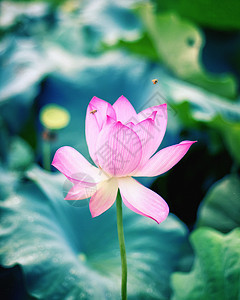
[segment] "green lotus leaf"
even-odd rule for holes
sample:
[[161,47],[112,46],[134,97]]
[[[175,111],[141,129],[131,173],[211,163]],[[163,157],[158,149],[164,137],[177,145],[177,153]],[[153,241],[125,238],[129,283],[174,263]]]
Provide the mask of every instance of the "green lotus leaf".
[[210,127],[220,132],[224,140],[226,147],[236,163],[236,164],[240,165],[240,150],[239,152],[240,146],[240,120],[236,121],[231,121],[225,120],[220,116],[218,116],[212,120],[209,124]]
[[240,20],[239,16],[240,6],[240,2],[233,0],[223,0],[220,2],[216,0],[196,0],[191,2],[191,5],[188,0],[177,0],[179,1],[171,0],[156,0],[159,11],[164,11],[162,10],[171,11],[175,11],[184,17],[204,26],[213,28],[218,29],[227,30],[240,29]]
[[14,137],[16,138],[12,138],[12,139],[9,150],[8,161],[8,166],[10,170],[14,170],[19,171],[27,169],[33,162],[34,160],[34,156],[33,151],[29,145],[23,139],[19,137]]
[[172,276],[172,281],[173,293],[172,300],[202,300],[206,299],[213,300],[217,299],[222,300],[226,300],[239,299],[240,291],[239,281],[240,279],[240,229],[238,228],[227,234],[223,234],[208,228],[201,228],[193,232],[190,239],[196,255],[195,261],[191,271],[188,273],[174,273]]
[[0,86],[1,90],[0,99],[1,115],[7,126],[12,132],[19,132],[28,117],[29,111],[34,99],[39,94],[39,84],[41,81],[52,69],[51,63],[47,62],[43,57],[44,56],[41,48],[39,49],[36,43],[30,40],[22,40],[18,38],[14,38],[12,39],[6,39],[1,44],[3,54],[2,58],[4,61],[4,67],[1,71],[1,79]]
[[[222,105],[218,106],[217,103],[212,102],[212,108],[215,109],[215,114],[213,109],[212,114],[209,110],[209,117],[205,118],[205,113],[208,111],[201,111],[201,109],[204,110],[204,106],[198,108],[194,107],[191,103],[187,101],[182,102],[177,104],[173,104],[173,106],[177,112],[179,118],[182,124],[187,128],[196,128],[201,129],[202,125],[208,126],[209,132],[213,129],[212,132],[217,139],[217,135],[222,138],[223,143],[226,148],[232,157],[236,164],[240,165],[240,151],[239,153],[240,145],[240,120],[239,105],[231,107],[228,104],[228,108],[224,111]],[[215,147],[220,147],[221,142]],[[237,109],[234,111],[231,109],[235,107]],[[207,104],[205,101],[205,107]]]
[[[186,105],[182,108],[179,108],[179,113],[186,118],[188,122],[209,122],[219,115],[225,120],[231,122],[235,122],[240,121],[240,101],[230,102],[227,98],[220,96],[214,94],[191,84],[183,81],[179,79],[173,77],[165,70],[161,68],[155,69],[154,75],[159,78],[159,87],[157,91],[160,99],[161,95],[169,104],[175,108],[175,115],[178,116],[178,107],[181,105]],[[183,115],[185,109],[189,115]]]
[[228,232],[237,227],[240,227],[240,180],[238,176],[233,174],[227,176],[215,183],[207,194],[199,210],[197,224],[198,227],[208,226],[225,233]]
[[[98,218],[91,218],[88,206],[77,208],[62,199],[65,186],[65,179],[60,175],[53,175],[38,168],[34,168],[26,174],[30,180],[22,183],[14,193],[0,203],[1,222],[0,233],[0,263],[5,267],[21,266],[28,292],[38,299],[120,299],[120,287],[121,267],[118,247],[115,206]],[[170,294],[169,282],[170,274],[175,270],[182,246],[186,239],[187,229],[177,218],[172,215],[159,226],[153,220],[140,216],[125,208],[124,213],[124,223],[128,264],[128,291],[129,299],[168,299]]]
[[240,102],[230,102],[227,98],[216,95],[205,90],[170,76],[164,69],[159,69],[155,71],[154,75],[161,79],[159,82],[158,96],[154,97],[158,99],[162,97],[169,104],[170,108],[174,112],[173,117],[177,117],[180,121],[180,125],[186,128],[192,129],[195,128],[199,129],[208,127],[208,131],[213,130],[215,135],[218,134],[222,139],[226,147],[233,159],[237,164],[240,164],[240,154],[239,150],[240,142]]
[[133,53],[137,56],[143,57],[156,62],[159,62],[159,56],[152,42],[152,41],[147,33],[143,33],[138,39],[131,41],[122,40],[120,39],[116,44],[112,45],[104,44],[103,42],[103,49],[105,50],[109,50],[120,49],[125,51],[127,50],[132,53]]
[[185,80],[202,87],[207,90],[226,97],[232,98],[236,97],[237,89],[237,84],[235,79],[232,75],[226,74],[216,75],[208,73],[205,69],[201,61],[201,54],[204,43],[204,38],[200,30],[194,24],[187,20],[182,19],[172,12],[168,13],[154,14],[152,7],[148,4],[139,6],[137,10],[141,17],[148,33],[158,53],[159,57],[170,70],[179,77]]

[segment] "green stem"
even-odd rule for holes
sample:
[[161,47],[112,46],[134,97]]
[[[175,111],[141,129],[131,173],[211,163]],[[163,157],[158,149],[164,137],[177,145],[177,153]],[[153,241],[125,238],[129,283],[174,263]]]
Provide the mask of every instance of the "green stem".
[[48,141],[43,141],[43,166],[45,170],[50,171],[51,167],[51,143]]
[[118,235],[120,251],[121,255],[122,275],[122,281],[121,288],[122,300],[126,300],[127,298],[127,262],[125,245],[123,227],[122,208],[122,200],[119,192],[118,192],[116,204],[117,206],[117,223]]

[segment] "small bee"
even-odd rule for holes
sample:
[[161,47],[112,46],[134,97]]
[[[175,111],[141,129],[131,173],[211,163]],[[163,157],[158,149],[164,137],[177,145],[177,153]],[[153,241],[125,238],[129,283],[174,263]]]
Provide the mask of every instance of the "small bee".
[[96,110],[94,110],[90,112],[90,114],[94,114],[98,111]]
[[158,83],[158,79],[154,79],[152,80],[153,84],[157,84]]

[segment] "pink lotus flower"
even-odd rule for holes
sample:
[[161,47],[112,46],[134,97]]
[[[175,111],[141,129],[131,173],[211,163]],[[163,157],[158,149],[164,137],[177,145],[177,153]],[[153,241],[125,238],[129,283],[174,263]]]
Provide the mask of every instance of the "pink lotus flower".
[[89,206],[92,217],[96,217],[104,212],[112,206],[116,199],[117,193],[119,188],[124,203],[129,208],[135,212],[144,216],[150,217],[159,223],[165,220],[169,212],[168,206],[161,196],[145,187],[132,177],[157,176],[166,172],[179,162],[186,153],[194,141],[184,141],[178,144],[167,147],[154,154],[158,148],[165,134],[167,123],[167,105],[164,104],[148,108],[137,114],[135,110],[128,100],[123,95],[112,105],[96,97],[93,97],[87,108],[86,120],[86,138],[90,155],[96,166],[96,167],[89,163],[80,153],[73,148],[67,146],[59,148],[54,157],[52,164],[74,184],[65,198],[65,200],[79,200],[91,197]]

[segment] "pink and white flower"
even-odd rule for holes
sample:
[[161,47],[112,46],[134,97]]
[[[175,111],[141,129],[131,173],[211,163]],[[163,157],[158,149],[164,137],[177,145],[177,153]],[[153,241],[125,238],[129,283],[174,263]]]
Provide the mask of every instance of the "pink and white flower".
[[137,114],[135,110],[128,100],[123,95],[112,105],[98,97],[93,97],[88,106],[86,116],[86,139],[90,155],[97,168],[91,164],[77,151],[73,148],[68,146],[62,147],[56,151],[52,164],[72,182],[73,186],[68,193],[64,200],[79,200],[91,197],[89,206],[92,217],[96,217],[104,212],[114,204],[119,188],[124,204],[129,208],[135,212],[144,216],[150,217],[159,223],[165,220],[169,212],[168,205],[161,196],[140,184],[134,177],[158,176],[166,172],[181,160],[188,150],[195,141],[184,141],[178,144],[167,147],[155,153],[163,139],[166,130],[167,122],[167,105],[164,104],[148,108]]

